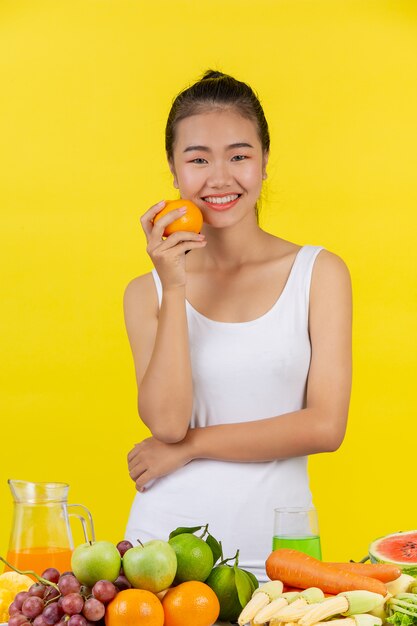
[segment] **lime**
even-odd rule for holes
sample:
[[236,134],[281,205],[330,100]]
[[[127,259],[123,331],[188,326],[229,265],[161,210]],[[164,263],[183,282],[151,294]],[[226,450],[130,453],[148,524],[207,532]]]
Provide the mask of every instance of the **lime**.
[[233,567],[226,565],[219,565],[213,569],[205,583],[212,588],[219,600],[220,608],[219,621],[225,621],[236,622],[243,608],[240,603],[235,581],[235,573]]
[[207,543],[200,538],[190,533],[185,533],[175,536],[169,540],[169,543],[175,551],[177,558],[177,570],[175,580],[175,584],[192,580],[204,582],[209,575],[213,567],[213,554]]

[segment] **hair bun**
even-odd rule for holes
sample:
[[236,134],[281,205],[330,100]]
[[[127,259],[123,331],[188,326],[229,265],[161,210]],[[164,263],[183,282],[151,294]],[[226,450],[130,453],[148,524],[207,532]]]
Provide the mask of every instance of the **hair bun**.
[[225,76],[225,74],[219,71],[213,70],[207,70],[204,74],[201,80],[205,80],[210,79],[220,78]]

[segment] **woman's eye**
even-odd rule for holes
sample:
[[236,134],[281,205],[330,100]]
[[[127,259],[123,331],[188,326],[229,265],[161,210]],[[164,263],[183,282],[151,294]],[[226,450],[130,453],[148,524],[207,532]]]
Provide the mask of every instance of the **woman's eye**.
[[200,158],[196,158],[192,160],[192,163],[195,163],[200,164],[207,161],[204,160],[206,159]]
[[243,160],[247,158],[245,155],[235,155],[232,159],[232,160],[234,159],[239,160]]

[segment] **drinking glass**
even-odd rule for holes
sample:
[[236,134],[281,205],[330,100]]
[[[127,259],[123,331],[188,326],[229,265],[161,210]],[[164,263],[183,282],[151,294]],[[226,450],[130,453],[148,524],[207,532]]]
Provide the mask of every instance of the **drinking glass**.
[[285,548],[295,549],[305,553],[317,559],[321,560],[322,556],[317,513],[315,507],[287,507],[274,509],[274,532],[272,549]]

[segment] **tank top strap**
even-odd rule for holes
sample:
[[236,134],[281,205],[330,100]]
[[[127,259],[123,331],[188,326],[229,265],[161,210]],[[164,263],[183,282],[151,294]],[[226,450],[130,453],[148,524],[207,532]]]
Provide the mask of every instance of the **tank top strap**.
[[162,298],[162,293],[163,289],[162,288],[162,284],[159,276],[155,268],[153,268],[151,272],[154,280],[156,289],[157,291],[159,307],[161,306]]
[[290,293],[296,292],[297,296],[302,298],[305,304],[307,313],[309,308],[310,291],[312,272],[316,258],[320,251],[324,249],[322,246],[304,245],[299,251],[294,262],[290,275],[287,286]]

